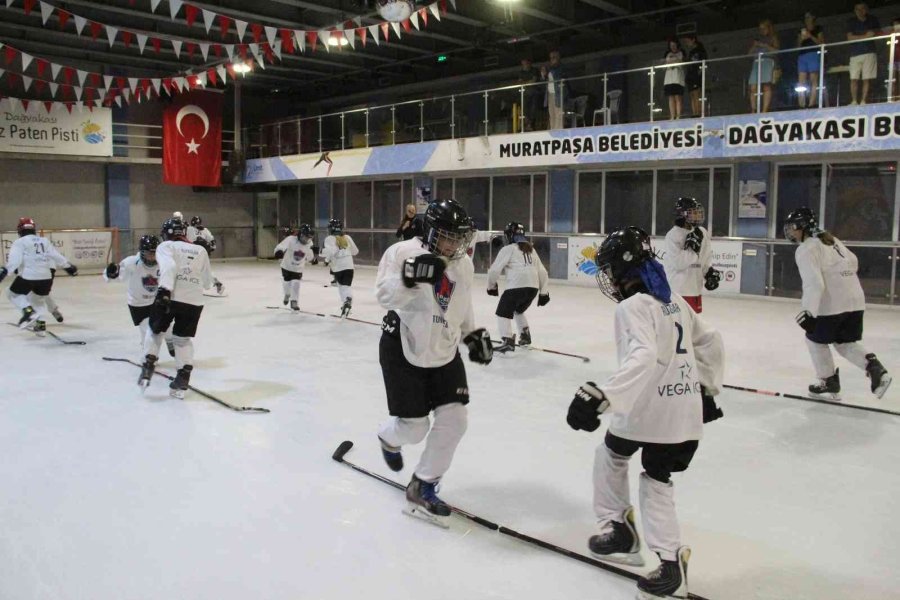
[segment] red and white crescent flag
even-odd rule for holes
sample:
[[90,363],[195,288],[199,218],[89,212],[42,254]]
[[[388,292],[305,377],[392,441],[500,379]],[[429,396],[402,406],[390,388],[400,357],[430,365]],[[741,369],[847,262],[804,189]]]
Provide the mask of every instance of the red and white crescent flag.
[[219,187],[221,183],[222,110],[223,94],[201,91],[192,91],[177,96],[163,114],[163,179],[166,184],[210,187]]

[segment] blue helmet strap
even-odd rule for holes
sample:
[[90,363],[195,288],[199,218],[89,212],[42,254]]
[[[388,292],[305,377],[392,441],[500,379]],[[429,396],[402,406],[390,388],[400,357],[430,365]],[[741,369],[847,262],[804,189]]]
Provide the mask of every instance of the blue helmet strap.
[[660,301],[666,303],[671,302],[671,289],[666,277],[663,266],[655,258],[651,258],[629,272],[626,278],[640,278],[645,290],[633,290],[636,291],[645,291]]

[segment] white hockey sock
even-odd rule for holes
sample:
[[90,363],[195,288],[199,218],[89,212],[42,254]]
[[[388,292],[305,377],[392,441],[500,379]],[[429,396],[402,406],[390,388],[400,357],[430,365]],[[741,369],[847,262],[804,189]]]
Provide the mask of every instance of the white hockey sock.
[[289,281],[282,281],[283,291],[283,295],[286,296],[290,296],[291,294],[291,282]]
[[18,308],[18,309],[23,310],[30,305],[28,299],[27,295],[18,294],[8,291],[8,296],[12,304]]
[[512,337],[512,321],[511,319],[498,316],[497,319],[498,327],[501,338],[508,338]]
[[422,480],[431,482],[439,480],[449,470],[455,451],[467,428],[467,410],[464,405],[455,402],[450,404],[439,406],[434,411],[434,423],[427,437],[426,447],[414,472]]
[[833,357],[829,346],[825,344],[819,344],[806,339],[806,343],[808,348],[817,377],[821,379],[825,379],[833,375],[835,371],[835,367]]
[[47,315],[49,314],[47,308],[46,300],[49,296],[41,296],[34,294],[34,301],[30,303],[33,309],[36,311],[38,320],[46,320]]
[[148,327],[147,334],[144,339],[143,350],[144,355],[151,355],[159,357],[160,348],[165,338],[165,333],[154,334]]
[[858,342],[851,342],[853,343],[837,344],[834,345],[836,351],[844,358],[859,368],[865,370],[868,364],[866,356],[869,352]]
[[149,318],[145,318],[139,323],[137,327],[140,337],[140,341],[142,348],[145,339],[150,332]]
[[193,364],[194,349],[192,341],[192,338],[184,337],[175,335],[177,336],[173,336],[173,343],[175,347],[175,354],[176,366],[179,370],[184,366]]
[[529,327],[527,319],[523,313],[514,313],[514,317],[519,333],[521,333],[524,329]]
[[628,465],[630,458],[615,453],[607,447],[605,443],[601,443],[596,449],[593,472],[594,494],[594,510],[599,523],[613,520],[621,522],[623,513],[631,504],[628,476]]
[[291,293],[290,294],[292,301],[299,301],[299,293],[301,284],[301,280],[294,280],[290,282]]
[[378,432],[378,436],[386,443],[391,446],[398,448],[407,444],[416,444],[422,441],[428,433],[430,425],[430,421],[427,417],[417,418],[407,418],[391,417],[381,425]]
[[342,303],[348,299],[352,299],[352,291],[350,286],[340,285],[339,288],[339,292],[340,298]]
[[[58,309],[58,306],[52,298],[52,297],[48,295],[44,297],[43,296],[47,311],[52,312]],[[28,294],[28,300],[34,307],[37,296],[32,292]]]
[[642,521],[645,537],[648,546],[651,550],[659,555],[662,560],[676,560],[677,551],[681,544],[680,530],[675,509],[674,494],[674,487],[672,482],[662,483],[649,477],[646,473],[641,473],[639,480],[639,492]]

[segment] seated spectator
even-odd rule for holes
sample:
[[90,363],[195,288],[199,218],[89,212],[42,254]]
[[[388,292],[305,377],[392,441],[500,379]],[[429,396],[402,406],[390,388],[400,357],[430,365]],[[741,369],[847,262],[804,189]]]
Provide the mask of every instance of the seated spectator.
[[775,81],[774,75],[775,69],[775,60],[773,56],[759,56],[760,53],[768,53],[777,51],[780,47],[780,43],[774,29],[774,25],[770,19],[765,19],[759,22],[758,33],[752,41],[748,53],[757,56],[748,78],[749,92],[749,99],[752,113],[757,111],[757,98],[760,86],[762,97],[760,105],[761,112],[769,112],[772,98],[772,88]]
[[[684,90],[685,80],[685,70],[683,66],[665,68],[664,93],[668,100],[669,112],[670,119],[675,120],[681,117]],[[685,54],[678,41],[674,38],[669,38],[667,45],[667,50],[664,56],[666,64],[672,64],[685,62]]]
[[[850,78],[851,106],[859,104],[863,105],[867,103],[871,82],[877,77],[877,58],[875,42],[870,41],[850,44]],[[868,7],[866,3],[860,2],[854,5],[854,17],[850,18],[847,25],[847,39],[851,41],[868,39],[879,35],[880,24],[877,18],[868,13]],[[862,92],[859,94],[859,83],[862,79]]]
[[687,53],[687,60],[697,63],[686,67],[685,72],[685,82],[690,95],[692,114],[696,117],[701,116],[701,99],[702,77],[700,61],[705,61],[709,57],[704,46],[698,39],[696,34],[687,34],[684,39]]
[[798,47],[803,48],[798,57],[798,104],[800,108],[817,106],[820,68],[820,54],[817,47],[825,43],[824,31],[816,24],[816,17],[808,11],[804,17],[804,25],[798,36]]

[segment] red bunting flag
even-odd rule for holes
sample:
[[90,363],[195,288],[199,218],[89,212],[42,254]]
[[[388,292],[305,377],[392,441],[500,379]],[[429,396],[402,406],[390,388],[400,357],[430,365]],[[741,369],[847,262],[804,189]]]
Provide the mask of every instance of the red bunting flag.
[[17,51],[13,48],[7,45],[4,49],[4,55],[5,61],[7,65],[11,63],[14,59]]
[[38,58],[36,61],[37,73],[39,77],[42,77],[50,63],[47,60]]
[[282,50],[290,53],[294,53],[294,46],[293,35],[292,30],[285,28],[280,29],[281,42]]
[[197,46],[194,42],[186,42],[185,44],[188,54],[189,58],[193,58],[193,56]]
[[100,33],[102,32],[103,28],[102,24],[95,22],[91,21],[89,25],[91,34],[93,40],[96,40]]
[[382,37],[387,43],[389,40],[389,32],[390,24],[386,21],[382,23],[381,22]]
[[411,24],[410,19],[406,19],[402,21],[402,23],[403,29],[407,32],[411,32]]
[[44,105],[48,114],[50,114],[52,109],[53,103],[52,101],[46,101],[45,100]]
[[418,11],[419,15],[423,22],[423,25],[427,27],[428,21],[428,10],[427,8],[423,8]]
[[34,85],[35,91],[39,94],[42,92],[44,87],[45,83],[43,80],[39,79],[35,79],[34,81]]
[[133,38],[133,33],[130,31],[124,30],[121,32],[122,40],[126,48],[129,48],[131,42]]
[[211,68],[207,70],[207,75],[209,84],[214,86],[217,85],[217,76],[215,68]]
[[30,12],[34,7],[36,0],[24,0],[24,11],[26,16],[30,16]]
[[180,96],[166,108],[163,118],[163,179],[166,184],[217,187],[221,185],[221,160],[222,108],[223,96],[219,93],[199,91],[192,91]]
[[252,23],[250,26],[251,32],[255,43],[260,43],[261,36],[263,32],[263,25],[256,23]]
[[307,40],[307,44],[310,48],[310,49],[314,51],[316,49],[317,33],[316,31],[307,31],[306,34]]
[[185,4],[185,16],[188,26],[192,27],[200,11],[199,7],[189,4]]
[[161,49],[161,39],[157,38],[151,38],[150,41],[152,46],[157,54],[159,54]]
[[71,67],[64,67],[62,70],[63,79],[66,84],[71,84],[72,80],[75,75],[75,69]]
[[93,86],[98,88],[101,86],[102,80],[100,73],[92,73],[88,76],[90,77],[90,82]]
[[59,21],[59,27],[61,31],[65,26],[68,20],[72,15],[68,12],[62,9],[57,9],[57,13]]
[[217,58],[222,56],[222,46],[218,44],[213,44],[212,46],[213,52]]
[[27,112],[30,101],[26,99],[22,99],[24,100],[21,100],[21,103],[25,112]]
[[361,40],[362,44],[364,48],[366,47],[367,37],[367,33],[368,31],[366,27],[363,27],[356,30]]
[[233,21],[230,17],[219,14],[218,19],[219,26],[221,33],[221,38],[225,39],[226,36]]

